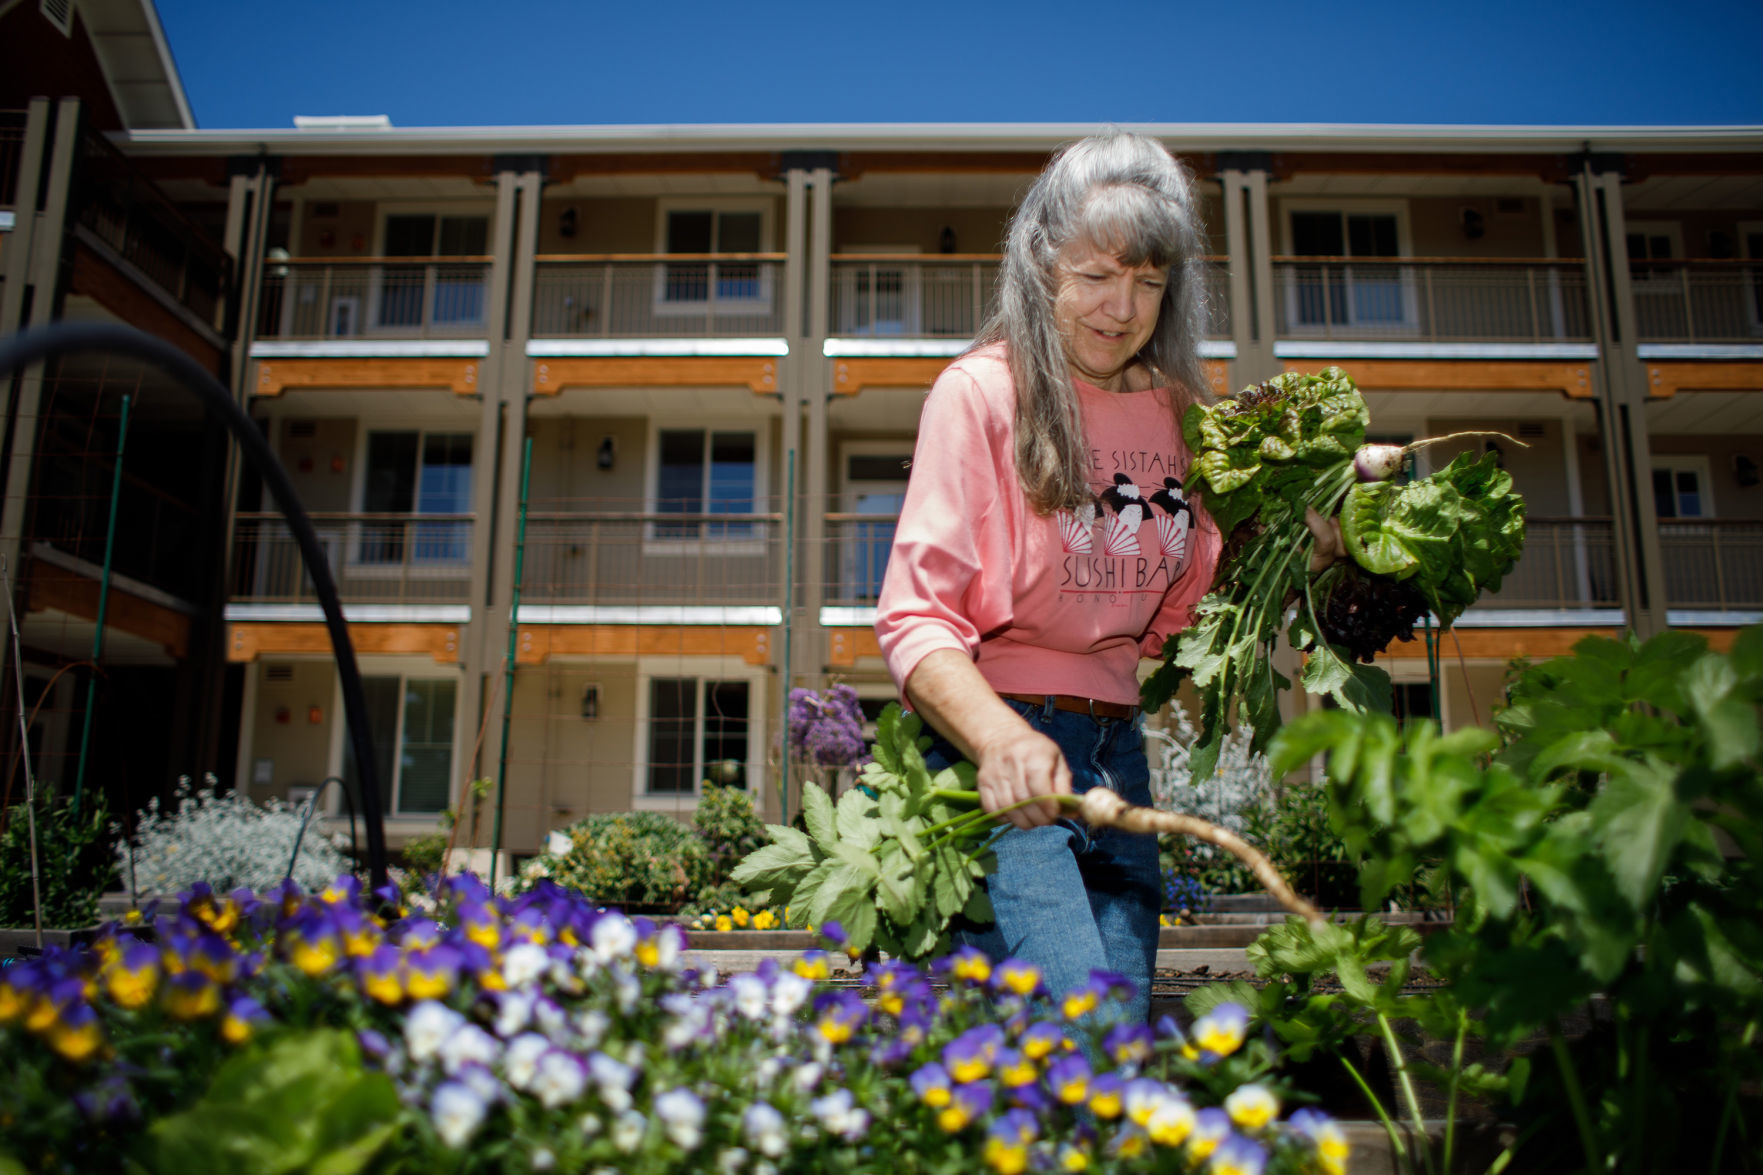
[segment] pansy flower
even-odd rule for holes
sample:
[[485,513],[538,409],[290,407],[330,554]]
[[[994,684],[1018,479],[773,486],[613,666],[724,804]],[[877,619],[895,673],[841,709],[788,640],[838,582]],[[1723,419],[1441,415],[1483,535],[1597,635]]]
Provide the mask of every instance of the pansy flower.
[[345,874],[332,881],[318,896],[319,900],[327,905],[340,906],[357,906],[361,890],[361,884],[358,878]]
[[1063,1104],[1074,1106],[1083,1104],[1088,1100],[1092,1073],[1088,1062],[1080,1055],[1074,1053],[1063,1056],[1052,1063],[1047,1072],[1047,1082],[1055,1097]]
[[211,932],[198,935],[186,955],[188,965],[206,975],[217,983],[224,985],[234,982],[239,974],[239,958],[229,941],[217,934]]
[[169,977],[162,989],[162,1002],[167,1014],[178,1020],[191,1021],[216,1015],[221,1005],[221,990],[207,975],[191,970]]
[[846,990],[824,996],[818,1001],[815,1029],[823,1040],[836,1045],[848,1042],[867,1017],[867,1007],[855,992]]
[[43,1033],[48,1044],[57,1053],[66,1059],[77,1063],[85,1060],[102,1048],[104,1042],[97,1014],[90,1005],[82,1001],[74,1001],[57,1007],[55,1017]]
[[403,979],[403,954],[394,946],[383,943],[364,958],[357,959],[355,965],[357,979],[363,994],[377,1002],[389,1006],[396,1006],[404,1000],[406,994]]
[[278,940],[290,963],[307,976],[316,978],[330,972],[343,957],[343,947],[333,918],[316,908],[308,908],[295,916]]
[[[124,949],[104,974],[106,991],[110,999],[120,1007],[132,1010],[144,1007],[151,1001],[156,991],[161,972],[159,951],[151,945],[137,941]],[[0,1023],[8,1018],[0,1013]]]
[[1035,1060],[1041,1060],[1056,1052],[1069,1050],[1070,1042],[1060,1024],[1048,1021],[1041,1021],[1031,1025],[1024,1030],[1018,1043],[1024,1055]]
[[1008,1112],[995,1121],[988,1130],[982,1156],[986,1164],[1001,1175],[1019,1175],[1028,1168],[1030,1144],[1039,1136],[1038,1127],[1032,1114],[1025,1110],[1017,1109]]
[[998,964],[992,977],[992,982],[996,988],[1024,997],[1036,995],[1043,990],[1041,968],[1031,963],[1015,958],[1009,958]]
[[1196,1119],[1196,1111],[1184,1096],[1171,1092],[1158,1102],[1143,1127],[1153,1142],[1159,1146],[1172,1148],[1180,1146],[1192,1133]]
[[1035,1084],[1039,1078],[1039,1071],[1034,1062],[1017,1049],[1004,1048],[997,1054],[996,1063],[999,1081],[1007,1088],[1013,1090],[1022,1086]]
[[1253,1083],[1240,1086],[1225,1099],[1223,1107],[1233,1123],[1240,1129],[1247,1131],[1259,1131],[1278,1115],[1280,1106],[1277,1096],[1265,1085]]
[[950,1102],[937,1113],[937,1125],[947,1133],[955,1133],[964,1129],[973,1122],[989,1113],[994,1099],[994,1091],[988,1083],[980,1081],[956,1085],[952,1090]]
[[1125,1080],[1114,1073],[1104,1073],[1095,1077],[1089,1088],[1089,1108],[1097,1117],[1107,1120],[1117,1118],[1124,1112],[1124,1100]]
[[949,973],[951,980],[973,986],[983,986],[992,976],[992,964],[990,958],[983,952],[972,946],[963,946],[949,956]]
[[588,1075],[586,1066],[581,1058],[567,1051],[552,1049],[542,1054],[538,1060],[532,1080],[531,1091],[543,1106],[553,1109],[573,1102],[580,1098],[586,1087]]
[[1264,1148],[1253,1140],[1241,1135],[1233,1134],[1222,1142],[1210,1156],[1208,1170],[1211,1175],[1261,1175],[1266,1165],[1268,1154]]
[[1076,1020],[1096,1009],[1107,992],[1107,985],[1093,977],[1083,986],[1069,990],[1060,1001],[1061,1014],[1068,1021]]
[[1229,1056],[1241,1047],[1245,1039],[1249,1017],[1247,1009],[1237,1003],[1223,1003],[1212,1009],[1194,1022],[1189,1035],[1190,1045],[1219,1057]]
[[1159,1105],[1174,1095],[1170,1089],[1161,1082],[1148,1077],[1139,1077],[1127,1081],[1122,1093],[1124,1109],[1128,1119],[1140,1127],[1145,1127]]
[[451,1081],[442,1084],[435,1091],[430,1103],[431,1122],[442,1142],[450,1148],[461,1149],[478,1130],[487,1115],[488,1105],[480,1095],[463,1082]]
[[1326,1115],[1311,1108],[1304,1108],[1294,1112],[1288,1123],[1297,1133],[1306,1138],[1315,1146],[1318,1161],[1326,1175],[1345,1175],[1350,1148],[1345,1135],[1337,1123]]
[[909,1083],[915,1094],[924,1104],[934,1109],[940,1109],[949,1105],[952,1100],[953,1081],[942,1065],[932,1061],[916,1070],[909,1079]]
[[789,1147],[789,1134],[786,1121],[779,1111],[766,1102],[755,1102],[748,1106],[742,1116],[742,1130],[744,1139],[752,1148],[768,1158],[780,1158]]
[[987,1077],[1003,1043],[1003,1030],[994,1024],[982,1024],[964,1032],[949,1042],[942,1051],[943,1064],[957,1083],[971,1082]]
[[229,1001],[220,1024],[220,1035],[229,1043],[237,1045],[245,1043],[252,1037],[258,1025],[270,1019],[268,1013],[257,1000],[247,995],[238,995]]
[[1143,1064],[1151,1055],[1153,1041],[1150,1029],[1144,1024],[1121,1022],[1109,1029],[1102,1040],[1102,1049],[1119,1066],[1135,1066]]
[[[1187,1141],[1188,1154],[1191,1161],[1197,1163],[1206,1160],[1230,1134],[1230,1120],[1225,1111],[1217,1107],[1207,1107],[1197,1112],[1191,1133]],[[1344,1175],[1340,1171],[1331,1175]]]
[[406,954],[404,960],[404,983],[406,994],[411,998],[420,1000],[439,999],[450,993],[457,983],[461,952],[449,946],[436,946]]
[[345,954],[351,958],[360,958],[368,956],[381,944],[383,937],[379,927],[354,906],[335,906],[332,911],[332,919],[340,935]]
[[818,949],[813,949],[803,952],[791,965],[791,970],[796,974],[811,981],[824,981],[830,977],[830,957],[826,951]]

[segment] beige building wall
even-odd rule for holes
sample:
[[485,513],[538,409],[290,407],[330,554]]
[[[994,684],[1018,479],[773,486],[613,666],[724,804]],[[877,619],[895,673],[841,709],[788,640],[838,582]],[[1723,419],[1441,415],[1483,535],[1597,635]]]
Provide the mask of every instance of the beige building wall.
[[[358,422],[353,419],[286,418],[280,422],[278,454],[302,503],[309,512],[346,512],[355,508],[352,499],[353,469],[356,455]],[[310,425],[310,435],[299,435],[305,432]]]
[[[328,659],[320,661],[261,661],[248,667],[256,692],[254,709],[245,718],[250,724],[251,752],[247,770],[251,798],[260,802],[271,798],[286,799],[289,787],[316,786],[330,774],[329,763],[336,684],[335,664]],[[258,783],[258,771],[268,762],[269,783]],[[310,721],[312,708],[318,708],[322,720],[315,724]],[[271,680],[285,670],[291,675],[286,681]]]

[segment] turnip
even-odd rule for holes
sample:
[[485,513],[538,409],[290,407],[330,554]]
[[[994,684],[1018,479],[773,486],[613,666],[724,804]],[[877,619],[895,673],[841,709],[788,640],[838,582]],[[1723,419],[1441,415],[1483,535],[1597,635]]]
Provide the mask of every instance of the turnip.
[[1386,482],[1400,470],[1408,454],[1426,446],[1446,441],[1470,437],[1498,437],[1523,447],[1529,447],[1504,433],[1478,430],[1458,432],[1437,437],[1426,438],[1403,445],[1372,443],[1363,445],[1356,451],[1353,464],[1357,480],[1362,483]]

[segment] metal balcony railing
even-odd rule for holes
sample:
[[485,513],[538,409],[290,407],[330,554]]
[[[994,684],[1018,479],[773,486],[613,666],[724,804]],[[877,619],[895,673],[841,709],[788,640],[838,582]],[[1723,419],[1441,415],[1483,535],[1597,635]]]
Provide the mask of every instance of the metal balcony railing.
[[[834,254],[831,259],[830,333],[842,337],[972,339],[991,311],[1000,258],[997,254],[925,255],[868,254]],[[1207,258],[1208,338],[1230,337],[1229,279],[1227,263],[1221,258]]]
[[1763,521],[1705,519],[1662,521],[1659,527],[1661,552],[1668,606],[1675,608],[1720,611],[1763,609]]
[[[116,498],[116,523],[111,558],[113,571],[188,600],[200,598],[199,527],[196,508],[124,469],[121,492]],[[33,510],[30,537],[98,567],[104,561],[113,483],[113,464],[109,460],[45,453],[35,463],[32,494]]]
[[95,133],[86,132],[82,137],[69,218],[207,325],[214,325],[228,291],[232,269],[230,256],[110,143]]
[[575,511],[529,511],[527,522],[522,599],[529,603],[638,606],[671,605],[775,606],[781,602],[782,565],[782,513]]
[[1653,261],[1629,263],[1638,341],[1647,342],[1697,343],[1763,341],[1763,259],[1744,261]]
[[[314,513],[311,517],[344,603],[464,603],[469,597],[471,540],[474,517],[468,514],[374,514]],[[237,515],[232,567],[232,600],[262,603],[317,602],[298,548],[280,513],[242,513]]]
[[1475,342],[1590,342],[1591,330],[1583,263],[1576,260],[1519,260],[1495,262],[1446,258],[1357,259],[1344,257],[1281,257],[1273,259],[1276,329],[1280,337],[1380,341]]
[[431,338],[483,337],[487,331],[487,281],[490,260],[483,257],[449,257],[425,259],[393,258],[349,259],[270,259],[264,269],[257,338],[307,340],[360,337]]
[[533,313],[533,335],[537,338],[726,337],[769,337],[783,334],[782,297],[783,253],[745,254],[622,254],[542,255],[537,258]]
[[1608,518],[1531,518],[1526,520],[1525,546],[1518,564],[1505,578],[1498,593],[1479,601],[1479,607],[1506,609],[1542,609],[1614,607],[1618,605],[1612,520]]
[[870,606],[876,602],[885,572],[899,516],[894,514],[829,513],[826,517],[823,571],[826,604],[834,606]]

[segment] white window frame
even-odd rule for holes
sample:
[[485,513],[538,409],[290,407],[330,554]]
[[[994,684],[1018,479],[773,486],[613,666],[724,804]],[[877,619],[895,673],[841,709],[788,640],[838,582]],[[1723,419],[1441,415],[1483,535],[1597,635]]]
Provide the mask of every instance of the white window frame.
[[[1282,255],[1295,257],[1292,212],[1335,212],[1344,217],[1353,214],[1394,215],[1397,229],[1398,257],[1393,259],[1367,258],[1367,264],[1400,266],[1400,258],[1413,256],[1413,250],[1408,201],[1404,199],[1359,199],[1289,198],[1280,201],[1280,228],[1282,236]],[[1326,323],[1311,325],[1299,323],[1298,290],[1294,284],[1288,282],[1285,292],[1285,320],[1287,333],[1293,335],[1324,334],[1331,330],[1375,329],[1385,331],[1418,334],[1420,329],[1415,271],[1411,267],[1400,267],[1398,273],[1402,299],[1402,319],[1398,322],[1359,322],[1353,312],[1353,301],[1349,292],[1348,321],[1338,325]],[[1350,292],[1352,285],[1350,267],[1343,276]]]
[[[771,678],[766,667],[751,665],[741,658],[709,657],[691,659],[638,657],[636,687],[636,716],[633,733],[631,803],[634,810],[662,811],[691,813],[701,793],[703,766],[704,683],[708,681],[745,681],[749,690],[749,722],[746,767],[747,791],[758,813],[764,814],[770,799],[766,770],[767,763],[769,698],[766,691]],[[693,791],[674,793],[651,793],[647,790],[651,683],[655,678],[690,678],[696,682],[697,698],[694,744],[695,767]]]
[[[916,261],[891,267],[885,262],[844,262],[834,273],[839,284],[838,295],[839,304],[847,318],[834,326],[833,335],[847,337],[886,337],[913,338],[923,335],[922,290],[922,263]],[[856,306],[860,266],[872,265],[878,270],[899,273],[901,280],[900,295],[903,313],[899,330],[884,332],[876,329],[874,310],[874,295],[872,290],[871,321],[866,330],[853,324],[852,316]],[[842,253],[922,257],[922,249],[916,244],[853,244],[840,248]]]
[[[710,281],[705,302],[672,301],[666,297],[667,263],[658,263],[655,268],[652,310],[655,316],[684,318],[723,314],[734,315],[770,314],[775,294],[771,268],[765,262],[758,262],[759,293],[753,298],[721,298],[717,296],[715,280]],[[667,219],[670,212],[703,211],[715,214],[726,212],[758,212],[761,216],[759,253],[773,252],[775,203],[770,197],[670,197],[657,200],[655,254],[667,255]]]
[[[839,508],[841,513],[856,513],[856,494],[871,489],[879,490],[894,483],[870,479],[850,479],[849,474],[850,458],[857,456],[891,456],[900,454],[909,462],[915,449],[915,440],[909,436],[896,441],[870,439],[846,441],[839,445],[838,455]],[[851,562],[851,556],[848,551],[840,560],[838,571],[840,590],[849,591],[857,578]],[[898,485],[903,494],[906,485],[905,470]]]
[[[462,433],[471,435],[473,494],[475,500],[481,468],[481,440],[476,417],[455,422],[374,416],[357,418],[349,497],[352,514],[366,513],[364,501],[369,434],[377,432],[413,432],[417,434],[419,479],[422,446],[430,433]],[[349,525],[342,559],[333,561],[334,567],[347,568],[349,576],[362,578],[408,576],[412,578],[457,578],[462,572],[469,576],[471,561],[470,540],[464,556],[459,561],[402,561],[396,564],[361,560],[360,553],[362,536],[360,523]],[[415,520],[421,516],[413,510],[409,516]],[[473,531],[480,520],[474,519],[471,525]]]
[[[400,259],[392,264],[425,264],[422,322],[412,327],[384,326],[379,324],[380,292],[383,287],[384,265],[373,265],[368,272],[367,305],[363,314],[358,310],[353,334],[383,337],[419,337],[423,335],[469,338],[487,337],[489,304],[488,268],[485,272],[484,312],[486,321],[473,325],[437,324],[433,321],[435,270],[432,255],[428,262],[413,257],[407,262]],[[487,223],[486,245],[493,252],[495,242],[487,235],[494,232],[495,204],[473,201],[462,204],[439,202],[387,202],[376,205],[372,257],[385,257],[387,220],[393,216],[433,215],[439,223],[441,217],[482,217]],[[340,299],[333,296],[331,306],[326,308],[327,329],[333,322],[334,309],[339,301],[359,301],[352,297]]]
[[[358,671],[363,678],[398,676],[401,692],[408,681],[452,680],[455,684],[453,744],[449,754],[447,795],[440,809],[433,811],[403,811],[399,805],[401,797],[401,753],[404,728],[404,713],[402,700],[398,709],[393,759],[394,777],[390,785],[391,800],[384,814],[388,823],[397,822],[403,826],[395,831],[428,831],[458,799],[462,721],[460,706],[466,692],[457,666],[443,665],[427,657],[415,658],[370,655],[358,658]],[[328,775],[342,778],[348,734],[340,674],[333,672]],[[339,801],[334,798],[327,801],[327,811],[335,815]]]
[[[651,417],[646,440],[645,515],[658,515],[660,462],[659,437],[662,431],[703,430],[708,445],[711,434],[718,432],[751,432],[754,437],[754,514],[766,513],[761,507],[769,500],[768,484],[770,427],[768,418],[743,417],[712,418],[701,421],[677,421]],[[703,534],[699,538],[667,537],[657,534],[658,523],[652,520],[643,527],[643,552],[645,556],[682,556],[711,552],[725,556],[761,556],[767,552],[766,523],[753,522],[754,532],[750,537],[713,538]],[[710,470],[707,459],[703,469],[706,480]]]
[[1670,525],[1688,525],[1701,520],[1718,518],[1713,493],[1712,465],[1706,455],[1655,453],[1650,456],[1652,471],[1666,470],[1674,474],[1678,472],[1692,472],[1698,477],[1703,512],[1695,516],[1677,516],[1655,520]]
[[1630,268],[1630,281],[1633,292],[1650,296],[1665,294],[1682,297],[1684,291],[1679,275],[1680,271],[1674,267],[1663,270],[1648,269],[1644,277],[1634,277],[1633,270],[1635,263],[1626,257],[1626,235],[1640,234],[1647,237],[1664,236],[1670,241],[1671,257],[1663,260],[1683,261],[1685,257],[1681,222],[1643,219],[1629,219],[1624,222],[1625,252],[1623,263]]

